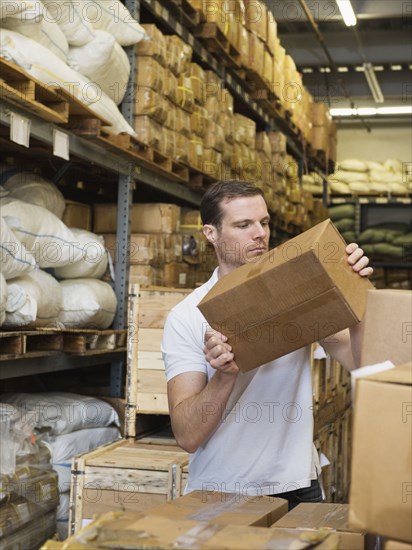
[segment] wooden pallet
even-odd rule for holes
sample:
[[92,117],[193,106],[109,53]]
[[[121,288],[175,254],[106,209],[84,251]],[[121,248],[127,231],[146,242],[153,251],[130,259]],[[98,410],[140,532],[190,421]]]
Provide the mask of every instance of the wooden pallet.
[[200,40],[208,51],[218,56],[221,63],[226,66],[234,68],[240,68],[240,54],[232,44],[228,40],[216,23],[210,22],[202,23],[195,28],[193,32],[194,36]]
[[127,159],[149,167],[152,170],[167,176],[172,180],[182,183],[187,183],[189,179],[189,172],[185,166],[162,154],[153,148],[143,143],[134,137],[126,133],[114,134],[102,127],[102,122],[97,118],[90,118],[79,116],[72,116],[70,120],[68,127],[73,133],[102,146],[109,151],[113,152]]
[[171,11],[171,4],[173,4],[175,9],[177,13],[174,14],[177,21],[179,21],[185,28],[192,29],[198,26],[204,16],[202,11],[194,7],[190,1],[186,0],[163,0],[163,4]]
[[35,331],[24,331],[20,332],[0,332],[0,360],[12,356],[23,355],[41,351],[58,351],[62,349],[63,343],[63,337],[59,334],[44,334],[43,332]]
[[0,98],[14,105],[32,113],[49,122],[58,123],[67,123],[69,115],[69,105],[67,99],[62,97],[60,93],[60,88],[47,86],[29,74],[18,66],[0,57]]
[[126,345],[127,333],[127,329],[120,329],[116,330],[110,329],[105,330],[83,329],[40,329],[38,330],[45,333],[52,331],[61,335],[63,339],[62,351],[69,353],[84,355],[90,352],[100,352],[104,353],[110,351],[125,349]]

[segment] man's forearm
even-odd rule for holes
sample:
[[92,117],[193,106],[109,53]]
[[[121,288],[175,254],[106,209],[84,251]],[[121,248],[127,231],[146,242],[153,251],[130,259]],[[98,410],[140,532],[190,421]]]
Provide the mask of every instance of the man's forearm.
[[172,427],[177,441],[180,446],[189,452],[193,452],[208,439],[219,423],[225,410],[226,405],[235,383],[238,374],[225,374],[217,371],[205,387],[199,393],[184,400],[175,406],[171,412]]

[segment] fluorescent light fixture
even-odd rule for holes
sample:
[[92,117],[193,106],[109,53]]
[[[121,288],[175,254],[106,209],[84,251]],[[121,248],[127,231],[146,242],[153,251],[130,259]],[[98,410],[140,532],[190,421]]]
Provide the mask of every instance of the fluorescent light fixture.
[[338,67],[338,72],[345,73],[349,71],[348,67],[344,66],[340,66],[342,67]]
[[330,73],[331,71],[330,67],[320,67],[319,70],[322,73]]
[[401,71],[402,69],[402,65],[391,65],[390,67],[392,71]]
[[364,66],[356,66],[355,69],[356,72],[364,72],[365,70]]
[[384,103],[384,98],[380,86],[376,77],[374,69],[371,63],[365,61],[364,65],[364,70],[366,79],[373,98],[376,103]]
[[330,112],[333,117],[365,116],[390,115],[408,115],[412,114],[412,106],[395,106],[393,107],[387,107],[371,108],[367,107],[354,109],[348,108],[340,108],[330,109]]
[[357,22],[356,16],[353,10],[350,0],[336,0],[337,4],[346,26],[355,26]]
[[384,66],[380,65],[374,65],[374,71],[377,72],[381,72],[385,70]]
[[306,74],[313,73],[313,68],[309,67],[305,68],[304,69],[303,67],[302,72]]

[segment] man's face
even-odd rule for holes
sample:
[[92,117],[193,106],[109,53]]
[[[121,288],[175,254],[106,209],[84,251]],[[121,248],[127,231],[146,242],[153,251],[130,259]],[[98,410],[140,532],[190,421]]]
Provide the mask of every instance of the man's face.
[[224,201],[221,205],[222,214],[222,223],[219,229],[210,225],[205,227],[205,235],[214,246],[218,257],[222,275],[248,262],[252,262],[268,250],[269,234],[269,216],[264,199],[259,195],[248,197],[240,197]]

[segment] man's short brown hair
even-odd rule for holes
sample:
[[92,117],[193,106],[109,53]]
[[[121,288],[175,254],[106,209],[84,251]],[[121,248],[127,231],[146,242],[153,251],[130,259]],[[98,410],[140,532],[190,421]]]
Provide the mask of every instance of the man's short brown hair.
[[264,195],[261,189],[250,183],[245,181],[229,180],[223,180],[216,183],[209,187],[203,196],[200,207],[200,211],[202,223],[213,225],[219,229],[222,221],[222,214],[221,204],[225,199],[229,200],[234,198],[243,197],[250,197],[260,195],[265,200]]

